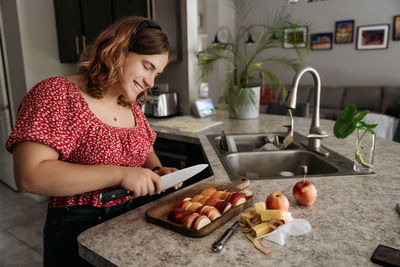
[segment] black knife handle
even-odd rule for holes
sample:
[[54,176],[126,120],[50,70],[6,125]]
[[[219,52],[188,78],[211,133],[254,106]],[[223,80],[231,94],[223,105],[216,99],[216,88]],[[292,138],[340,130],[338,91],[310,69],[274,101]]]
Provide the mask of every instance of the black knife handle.
[[99,202],[104,202],[111,201],[117,199],[122,198],[129,195],[133,195],[133,192],[130,191],[122,188],[118,188],[118,189],[111,190],[106,192],[100,193],[99,198]]

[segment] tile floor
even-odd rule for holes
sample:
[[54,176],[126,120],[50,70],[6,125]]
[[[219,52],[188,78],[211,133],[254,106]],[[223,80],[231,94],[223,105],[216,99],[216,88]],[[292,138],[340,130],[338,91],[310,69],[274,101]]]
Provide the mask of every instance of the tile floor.
[[43,228],[45,220],[47,205],[47,200],[38,201],[29,196],[16,192],[5,184],[0,181],[0,267],[17,266],[43,266],[42,258],[43,250],[42,246],[43,242],[42,238]]

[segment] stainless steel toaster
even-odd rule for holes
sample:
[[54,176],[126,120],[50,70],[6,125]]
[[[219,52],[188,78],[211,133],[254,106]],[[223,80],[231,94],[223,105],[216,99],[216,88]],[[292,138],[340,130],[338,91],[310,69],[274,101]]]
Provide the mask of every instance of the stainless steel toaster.
[[146,103],[142,106],[142,110],[146,116],[155,117],[165,117],[178,114],[178,94],[175,92],[169,92],[167,93],[162,93],[155,95],[148,95]]

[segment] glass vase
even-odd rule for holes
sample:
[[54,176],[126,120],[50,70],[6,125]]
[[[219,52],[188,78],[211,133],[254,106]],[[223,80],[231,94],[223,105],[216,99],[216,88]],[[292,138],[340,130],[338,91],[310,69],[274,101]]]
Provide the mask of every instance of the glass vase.
[[375,139],[376,138],[375,134],[369,132],[361,129],[357,129],[356,132],[357,136],[356,137],[355,156],[353,168],[356,173],[366,174],[367,173],[374,173],[373,166],[374,161]]

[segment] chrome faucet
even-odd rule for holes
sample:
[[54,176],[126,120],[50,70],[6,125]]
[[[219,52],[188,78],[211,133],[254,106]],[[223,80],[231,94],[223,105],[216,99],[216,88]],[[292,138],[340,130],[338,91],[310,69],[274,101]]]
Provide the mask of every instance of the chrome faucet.
[[[321,82],[320,77],[317,71],[313,68],[308,66],[309,67],[304,67],[298,71],[294,77],[292,84],[291,89],[287,98],[285,106],[289,109],[295,109],[296,105],[297,93],[299,82],[303,75],[308,72],[311,74],[314,80],[314,110],[311,124],[309,134],[307,135],[308,143],[304,145],[310,150],[314,151],[324,156],[328,156],[329,152],[321,147],[321,139],[329,136],[328,133],[320,128],[320,116],[319,118],[320,110],[320,104]],[[293,132],[293,124],[291,129]]]

